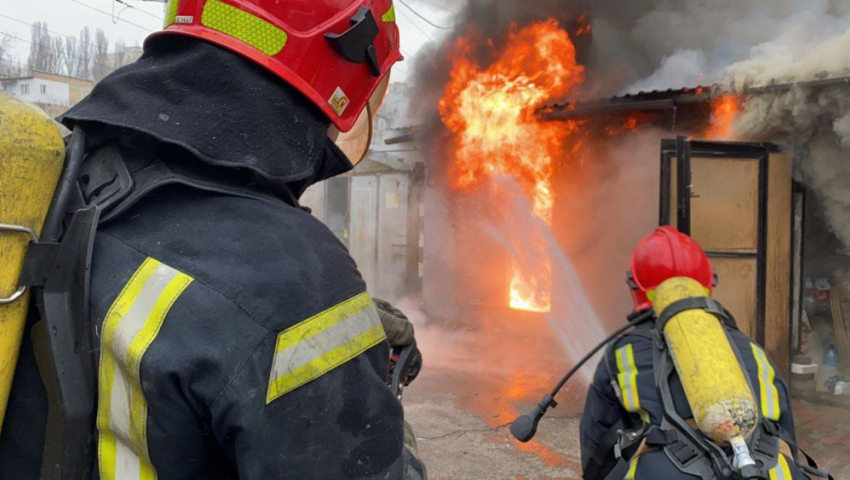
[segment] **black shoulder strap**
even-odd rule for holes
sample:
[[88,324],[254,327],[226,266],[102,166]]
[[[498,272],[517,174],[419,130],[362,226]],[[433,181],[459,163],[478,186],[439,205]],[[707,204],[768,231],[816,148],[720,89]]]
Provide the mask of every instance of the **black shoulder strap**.
[[183,185],[206,191],[276,203],[298,206],[297,199],[293,196],[286,201],[259,188],[238,185],[228,173],[199,162],[192,162],[190,166],[177,162],[167,164],[149,152],[138,148],[129,148],[114,144],[108,144],[89,154],[82,166],[78,178],[78,194],[75,202],[69,206],[70,213],[86,206],[98,206],[102,212],[100,223],[110,222],[154,190],[169,185]]
[[[665,454],[678,469],[683,472],[705,480],[712,480],[732,478],[733,471],[730,465],[725,460],[725,456],[720,448],[695,431],[687,422],[678,415],[670,388],[670,378],[674,372],[674,367],[669,352],[666,348],[656,348],[653,355],[653,365],[656,385],[662,405],[663,417],[661,428],[669,437],[664,440],[675,440],[663,447]],[[671,432],[675,433],[675,437],[669,436]]]
[[33,262],[31,284],[34,289],[33,302],[38,307],[41,320],[34,325],[32,335],[37,364],[48,397],[48,416],[40,479],[45,480],[82,480],[90,477],[96,450],[94,442],[95,394],[96,376],[92,332],[89,316],[89,280],[92,250],[99,212],[96,207],[77,211],[60,243],[47,250],[32,249],[43,254],[27,255],[27,261]]
[[[778,437],[787,443],[791,448],[795,463],[798,467],[808,474],[813,476],[830,480],[834,480],[833,476],[827,472],[821,470],[815,460],[799,447],[789,433],[779,425],[774,423]],[[806,461],[806,464],[799,458],[799,454],[802,454]]]
[[656,320],[656,327],[659,331],[663,332],[665,326],[673,317],[687,310],[701,309],[715,316],[725,323],[729,322],[728,312],[719,302],[709,297],[691,297],[674,302],[667,307]]

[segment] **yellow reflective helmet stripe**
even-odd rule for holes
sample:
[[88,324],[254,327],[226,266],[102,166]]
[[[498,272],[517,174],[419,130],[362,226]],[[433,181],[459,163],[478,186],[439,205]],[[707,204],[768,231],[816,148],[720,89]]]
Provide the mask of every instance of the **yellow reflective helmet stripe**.
[[166,14],[164,20],[164,28],[165,28],[175,23],[176,18],[178,9],[179,0],[168,0],[166,8]]
[[624,480],[635,480],[636,471],[638,464],[640,456],[634,458],[630,461],[629,468],[625,477],[624,476]]
[[775,466],[769,470],[769,480],[792,480],[792,476],[787,460],[783,454],[779,454],[778,457],[776,466]]
[[627,345],[616,350],[615,353],[618,371],[617,377],[618,383],[622,396],[622,402],[625,409],[629,412],[639,414],[645,422],[649,422],[649,414],[641,408],[637,382],[638,369],[635,362],[632,343]]
[[152,258],[148,258],[139,267],[113,303],[104,319],[99,371],[97,426],[99,436],[98,455],[100,478],[104,480],[125,479],[153,480],[157,474],[150,462],[146,437],[147,405],[140,382],[140,364],[145,353],[156,337],[172,305],[194,279]]
[[396,15],[394,5],[392,3],[388,11],[382,15],[382,22],[385,23],[389,23],[396,22]]
[[208,0],[204,6],[201,21],[204,26],[222,32],[258,49],[267,55],[273,56],[280,52],[286,44],[288,37],[285,31],[268,22],[245,11],[218,0]]
[[280,333],[277,338],[267,394],[267,403],[319,377],[352,359],[386,339],[385,334],[373,302],[367,293],[363,293],[347,300]]
[[776,374],[771,364],[764,351],[755,344],[751,342],[752,351],[758,367],[759,386],[762,416],[770,420],[779,421],[781,414],[778,391],[775,385],[775,380]]

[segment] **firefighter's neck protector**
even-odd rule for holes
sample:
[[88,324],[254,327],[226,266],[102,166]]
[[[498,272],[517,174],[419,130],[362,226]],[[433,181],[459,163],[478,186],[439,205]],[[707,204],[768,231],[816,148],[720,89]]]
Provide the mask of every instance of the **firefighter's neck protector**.
[[278,78],[252,62],[227,50],[193,38],[180,36],[147,41],[145,53],[140,60],[118,70],[100,82],[89,96],[61,117],[62,122],[69,126],[76,122],[117,127],[145,133],[163,142],[184,148],[203,162],[219,167],[250,170],[275,187],[288,187],[297,197],[308,185],[350,170],[352,166],[328,137],[329,122],[309,101]]

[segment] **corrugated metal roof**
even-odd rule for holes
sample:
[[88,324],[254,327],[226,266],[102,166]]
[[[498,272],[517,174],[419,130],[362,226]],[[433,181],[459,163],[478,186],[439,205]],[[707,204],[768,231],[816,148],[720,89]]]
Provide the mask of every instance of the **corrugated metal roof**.
[[[540,118],[553,120],[598,114],[604,114],[627,110],[660,110],[688,103],[706,102],[717,96],[725,93],[718,85],[678,88],[676,89],[645,91],[602,99],[583,102],[554,104],[540,109],[537,114]],[[795,87],[810,89],[817,89],[843,85],[850,85],[850,76],[793,83],[776,84],[744,89],[740,94],[749,95],[787,90]]]
[[680,103],[708,101],[720,90],[718,86],[698,86],[674,89],[646,91],[581,102],[556,104],[544,107],[537,112],[540,117],[550,119],[572,117],[580,114],[601,113],[629,108],[630,105],[640,104],[644,106],[654,106],[659,109],[674,106]]
[[[709,94],[714,91],[718,90],[718,86],[699,86],[697,87],[686,87],[678,89],[673,89],[646,91],[642,91],[635,93],[628,93],[623,95],[597,99],[588,101],[578,102],[574,105],[588,105],[606,103],[621,103],[625,102],[663,99],[667,99],[685,95],[692,95]],[[570,105],[569,103],[563,103],[559,104],[555,104],[550,107],[562,107]]]

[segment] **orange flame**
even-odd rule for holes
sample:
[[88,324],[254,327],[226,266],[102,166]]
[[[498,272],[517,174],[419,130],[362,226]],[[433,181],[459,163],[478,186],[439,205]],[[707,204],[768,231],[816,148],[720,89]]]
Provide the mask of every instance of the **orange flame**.
[[585,36],[591,34],[592,30],[592,25],[589,20],[589,13],[585,12],[580,16],[578,18],[578,22],[579,26],[576,32],[576,36]]
[[706,138],[714,140],[733,140],[733,127],[742,110],[743,98],[735,94],[725,94],[713,100],[712,107],[712,112],[711,125],[706,133]]
[[[456,41],[451,78],[440,104],[441,119],[453,133],[457,148],[451,173],[454,189],[469,189],[498,177],[514,177],[532,200],[532,214],[551,226],[554,197],[552,189],[553,162],[559,155],[565,135],[576,123],[540,122],[535,118],[535,110],[551,99],[565,96],[584,81],[584,68],[576,63],[574,46],[566,32],[559,28],[556,20],[551,19],[521,28],[511,25],[504,48],[498,51],[492,41],[483,42],[474,30]],[[531,271],[514,261],[510,292],[510,307],[518,309],[536,311],[550,311],[551,272],[549,264]],[[473,50],[487,44],[497,60],[485,67],[471,58]]]
[[609,136],[617,136],[636,131],[640,126],[650,122],[651,121],[648,115],[643,114],[640,112],[633,112],[624,120],[622,122],[610,124],[604,128],[604,132]]

